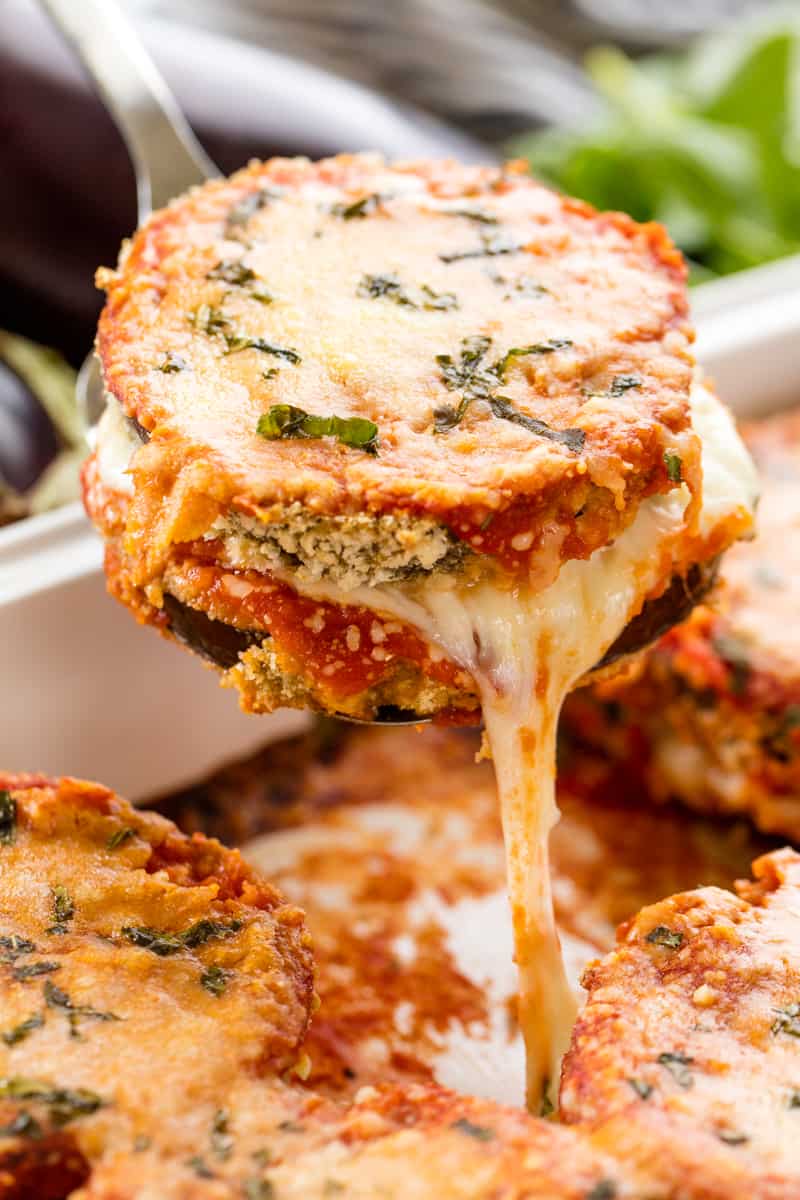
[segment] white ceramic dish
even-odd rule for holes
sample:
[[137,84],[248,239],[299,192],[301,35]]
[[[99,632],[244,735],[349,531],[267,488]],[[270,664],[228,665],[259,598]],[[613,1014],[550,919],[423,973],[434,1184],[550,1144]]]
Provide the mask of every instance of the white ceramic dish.
[[[238,710],[234,694],[219,688],[215,672],[200,670],[197,659],[138,626],[104,591],[100,543],[77,504],[55,513],[30,519],[0,530],[0,765],[7,769],[67,773],[100,779],[135,800],[164,793],[202,778],[218,765],[301,728],[306,719],[301,713],[279,712],[270,717],[247,717]],[[791,260],[700,288],[695,294],[699,328],[698,355],[725,399],[740,416],[760,415],[800,400],[800,265]]]
[[32,518],[0,531],[0,763],[4,769],[64,773],[98,779],[135,800],[157,795],[198,780],[226,760],[242,756],[266,742],[300,729],[306,718],[299,712],[281,712],[266,718],[248,717],[239,710],[234,695],[219,688],[217,673],[200,669],[197,659],[138,625],[122,607],[107,596],[101,566],[102,544],[76,503],[55,513]]

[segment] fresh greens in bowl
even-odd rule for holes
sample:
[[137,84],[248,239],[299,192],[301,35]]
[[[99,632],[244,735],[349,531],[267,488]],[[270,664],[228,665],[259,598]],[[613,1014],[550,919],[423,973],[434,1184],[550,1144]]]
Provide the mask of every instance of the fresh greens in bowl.
[[661,220],[694,265],[693,282],[747,268],[800,251],[800,18],[786,13],[701,40],[686,52],[653,55],[634,62],[618,49],[601,47],[589,53],[586,66],[605,103],[605,112],[594,126],[581,130],[550,129],[517,139],[512,150],[528,158],[535,173],[568,193],[582,197],[599,207],[625,210],[639,220]]

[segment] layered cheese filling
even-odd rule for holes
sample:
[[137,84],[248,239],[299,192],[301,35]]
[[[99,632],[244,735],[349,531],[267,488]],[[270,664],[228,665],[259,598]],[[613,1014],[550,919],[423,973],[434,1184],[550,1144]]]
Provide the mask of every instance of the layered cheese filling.
[[[407,624],[472,676],[477,686],[497,778],[506,847],[508,881],[519,982],[518,1015],[526,1046],[528,1104],[536,1111],[557,1087],[560,1059],[567,1046],[577,1003],[567,979],[553,913],[548,856],[548,835],[558,816],[555,795],[555,748],[558,717],[565,695],[591,670],[648,598],[664,589],[677,566],[685,565],[685,537],[697,536],[699,544],[730,523],[740,530],[754,507],[757,486],[754,468],[729,416],[710,391],[698,383],[692,397],[693,424],[702,441],[703,498],[695,529],[687,529],[690,494],[685,486],[643,501],[633,523],[611,544],[595,552],[589,559],[565,561],[555,581],[540,591],[522,582],[471,580],[461,573],[436,572],[406,583],[345,588],[325,580],[296,579],[291,572],[272,572],[311,599],[363,607]],[[119,489],[123,439],[101,431],[98,466],[105,485]],[[236,541],[222,542],[235,567]]]

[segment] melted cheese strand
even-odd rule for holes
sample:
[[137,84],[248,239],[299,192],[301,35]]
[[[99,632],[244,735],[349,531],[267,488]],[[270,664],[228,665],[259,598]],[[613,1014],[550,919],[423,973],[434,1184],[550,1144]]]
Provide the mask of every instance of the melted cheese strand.
[[395,588],[360,588],[344,593],[328,583],[302,589],[317,598],[365,605],[413,625],[472,675],[477,684],[496,770],[506,846],[509,891],[520,980],[519,1018],[526,1045],[528,1103],[538,1110],[549,1082],[555,1083],[576,1011],[576,1002],[565,975],[553,913],[549,871],[548,834],[558,816],[555,795],[555,741],[558,717],[563,699],[578,679],[592,668],[638,608],[645,594],[668,573],[672,539],[683,530],[687,495],[684,488],[672,493],[645,501],[632,526],[613,545],[596,552],[588,562],[568,561],[551,587],[534,594],[526,587],[504,589],[488,582],[458,587],[451,579],[434,577],[412,593]]
[[[555,791],[556,726],[564,698],[581,677],[591,670],[642,605],[647,595],[671,577],[674,545],[684,532],[688,492],[685,487],[643,502],[633,523],[614,543],[595,552],[589,560],[566,562],[552,585],[537,593],[524,586],[505,589],[489,581],[466,586],[446,576],[433,576],[414,589],[362,587],[345,591],[330,584],[302,585],[303,593],[322,599],[365,606],[413,625],[472,675],[477,684],[496,773],[505,838],[509,894],[520,983],[519,1018],[526,1046],[528,1106],[537,1112],[550,1086],[556,1091],[561,1058],[568,1043],[577,1003],[567,981],[553,912],[547,837],[558,816]],[[704,497],[698,523],[701,537],[727,514],[751,510],[756,492],[755,471],[727,412],[706,388],[696,387],[693,396],[693,421],[703,442]]]

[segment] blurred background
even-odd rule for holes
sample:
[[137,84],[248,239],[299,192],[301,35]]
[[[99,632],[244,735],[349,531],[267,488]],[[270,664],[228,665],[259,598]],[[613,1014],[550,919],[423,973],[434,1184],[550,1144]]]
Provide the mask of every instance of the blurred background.
[[[695,283],[800,251],[800,140],[798,126],[800,6],[736,0],[439,0],[122,0],[212,157],[227,171],[254,155],[330,153],[374,147],[393,157],[449,153],[472,159],[523,155],[547,181],[597,204],[664,221],[690,259]],[[0,7],[0,382],[0,522],[7,522],[75,496],[75,468],[82,448],[71,400],[72,372],[91,342],[100,300],[92,282],[95,266],[114,261],[120,241],[135,225],[133,178],[122,141],[73,60],[33,0],[5,0]]]

